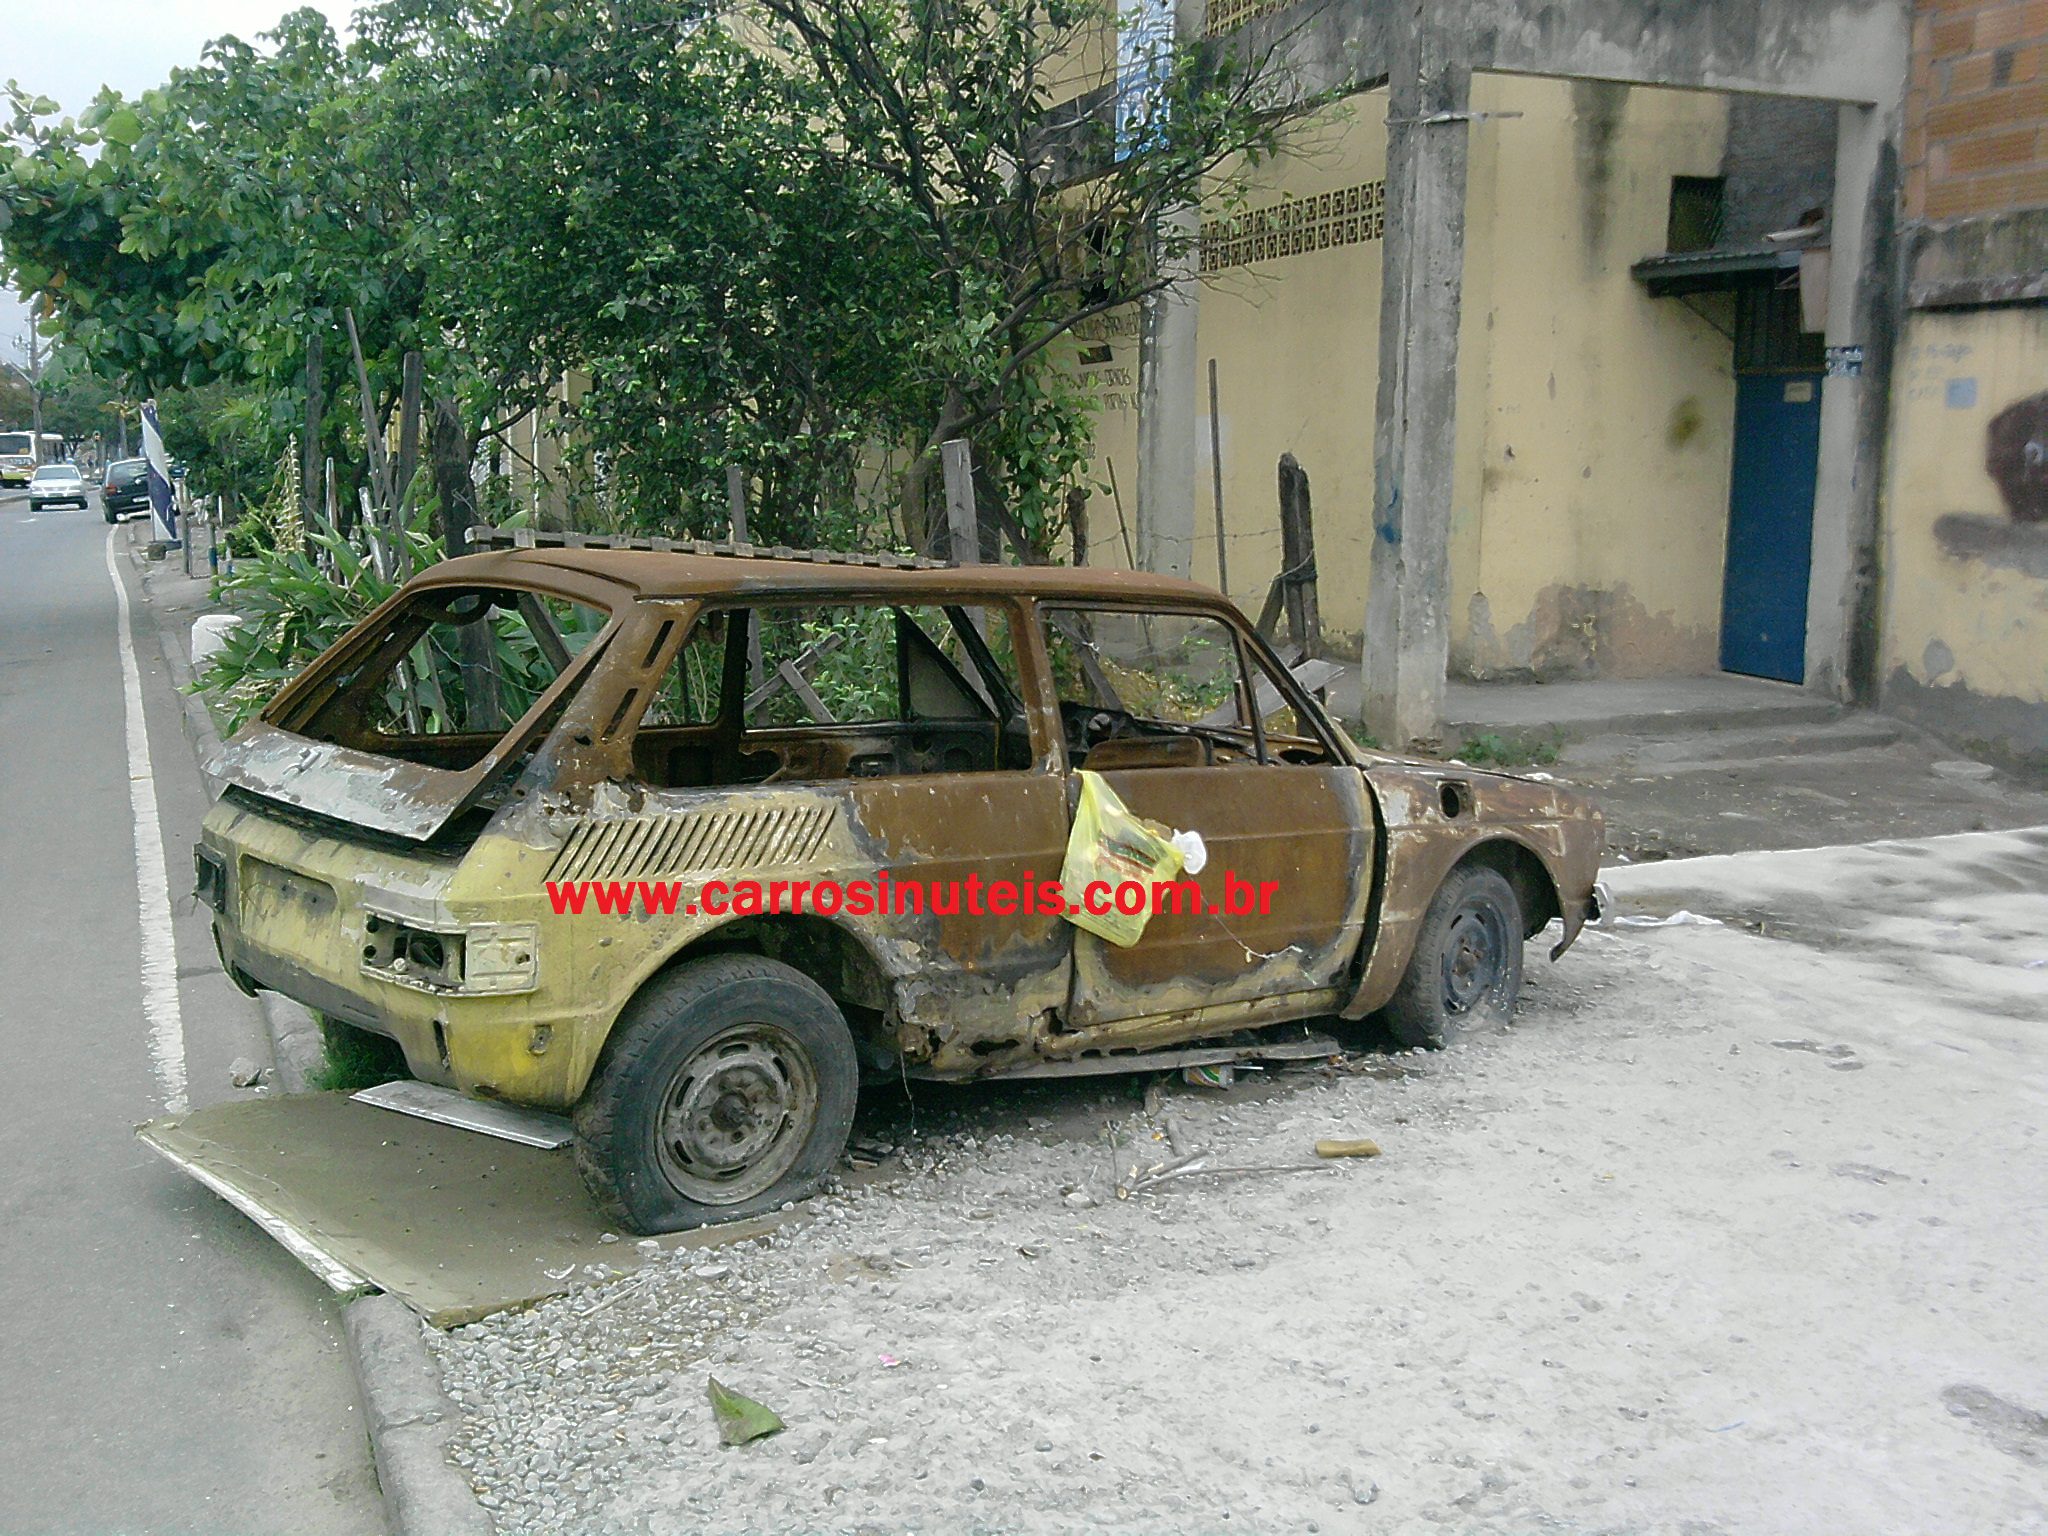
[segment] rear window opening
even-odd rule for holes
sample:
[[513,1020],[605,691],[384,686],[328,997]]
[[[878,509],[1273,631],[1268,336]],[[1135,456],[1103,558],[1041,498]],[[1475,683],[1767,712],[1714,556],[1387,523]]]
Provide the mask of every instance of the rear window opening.
[[559,597],[522,590],[476,587],[433,587],[418,591],[386,616],[373,638],[332,661],[327,675],[315,678],[287,715],[270,723],[312,739],[427,767],[460,772],[476,766],[529,714],[575,658],[603,630],[610,617],[603,610]]

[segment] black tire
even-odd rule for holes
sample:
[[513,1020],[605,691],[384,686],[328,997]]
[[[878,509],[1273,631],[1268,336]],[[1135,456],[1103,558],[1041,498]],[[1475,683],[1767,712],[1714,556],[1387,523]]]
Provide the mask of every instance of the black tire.
[[667,1232],[758,1215],[814,1193],[838,1161],[850,1134],[858,1086],[857,1054],[842,1013],[820,986],[790,966],[754,955],[718,955],[683,965],[651,982],[622,1013],[574,1115],[579,1171],[594,1198],[612,1218],[639,1234]]
[[118,514],[111,508],[106,508],[104,511],[105,522],[111,525],[118,522],[119,518]]
[[1464,865],[1449,874],[1426,912],[1407,971],[1383,1014],[1396,1041],[1411,1047],[1438,1049],[1465,1033],[1474,1024],[1511,1018],[1520,992],[1525,928],[1520,902],[1511,883],[1498,870],[1482,865]]

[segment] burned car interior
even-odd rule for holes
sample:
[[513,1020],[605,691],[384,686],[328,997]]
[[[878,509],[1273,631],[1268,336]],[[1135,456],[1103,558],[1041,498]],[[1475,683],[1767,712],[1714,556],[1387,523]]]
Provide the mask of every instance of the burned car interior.
[[1032,760],[1028,723],[1013,669],[999,662],[983,632],[993,626],[1009,655],[1008,620],[997,610],[878,604],[714,607],[699,614],[640,724],[632,749],[636,776],[653,788],[683,788],[1024,769]]
[[[607,627],[608,613],[555,595],[524,590],[434,586],[411,594],[298,697],[271,722],[310,739],[437,769],[461,772],[475,768],[517,725],[528,748],[553,721],[568,695],[555,687],[576,657]],[[549,707],[531,720],[544,698]]]
[[[1000,606],[876,602],[802,606],[763,604],[708,607],[699,613],[640,724],[632,749],[635,776],[652,788],[681,788],[1024,770],[1034,761],[1029,724],[1016,664],[1015,614]],[[1336,760],[1331,746],[1305,728],[1231,628],[1213,616],[1059,607],[1039,615],[1058,692],[1059,718],[1068,765],[1105,771],[1269,761],[1316,763]]]

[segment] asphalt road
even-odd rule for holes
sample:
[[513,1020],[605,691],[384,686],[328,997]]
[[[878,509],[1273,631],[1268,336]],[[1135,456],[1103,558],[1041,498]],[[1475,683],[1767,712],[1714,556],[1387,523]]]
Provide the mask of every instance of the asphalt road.
[[[239,1055],[269,1060],[258,1011],[221,976],[192,887],[190,845],[206,801],[128,549],[142,530],[128,523],[111,532],[129,597],[154,794],[131,795],[131,750],[108,530],[99,507],[28,514],[24,495],[0,492],[0,997],[0,1038],[12,1057],[0,1087],[0,1499],[0,1532],[374,1532],[383,1518],[335,1302],[322,1286],[239,1214],[151,1154],[132,1137],[133,1125],[162,1111],[181,1074],[195,1107],[234,1095],[228,1064]],[[137,801],[156,804],[168,877],[175,963],[161,968],[152,1017],[145,1018],[146,925],[138,896]]]

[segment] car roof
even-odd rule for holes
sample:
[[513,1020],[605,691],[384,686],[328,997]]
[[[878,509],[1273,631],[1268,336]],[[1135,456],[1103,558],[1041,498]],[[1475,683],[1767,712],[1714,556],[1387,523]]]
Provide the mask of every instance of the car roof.
[[815,593],[848,593],[908,601],[937,597],[1026,596],[1083,602],[1163,601],[1177,605],[1222,602],[1216,591],[1189,580],[1119,569],[1057,566],[946,566],[897,560],[889,556],[764,554],[595,548],[539,548],[488,551],[445,561],[419,578],[431,585],[508,583],[546,588],[559,578],[592,580],[620,589],[622,596],[643,600],[709,597],[761,597]]

